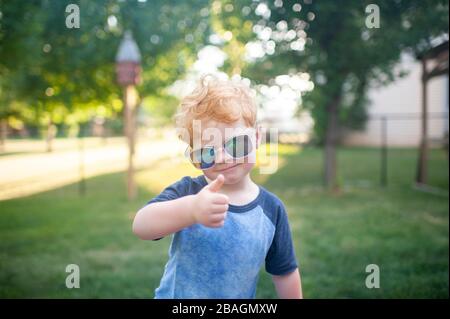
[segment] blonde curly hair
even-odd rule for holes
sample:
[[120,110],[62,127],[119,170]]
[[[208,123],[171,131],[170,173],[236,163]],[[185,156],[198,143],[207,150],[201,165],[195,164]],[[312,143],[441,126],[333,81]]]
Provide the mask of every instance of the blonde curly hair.
[[[252,93],[249,87],[240,82],[229,80],[220,80],[216,77],[211,75],[206,75],[201,77],[198,86],[188,95],[183,98],[178,111],[175,115],[176,124],[179,138],[192,146],[193,134],[193,120],[213,120],[224,123],[230,124],[242,119],[248,127],[252,127],[256,126],[257,107]],[[180,131],[188,132],[187,136]]]

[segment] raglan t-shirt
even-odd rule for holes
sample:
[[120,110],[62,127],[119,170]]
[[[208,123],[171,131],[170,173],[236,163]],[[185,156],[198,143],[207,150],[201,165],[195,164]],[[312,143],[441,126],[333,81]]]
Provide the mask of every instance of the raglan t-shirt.
[[[167,263],[159,286],[155,291],[155,299],[190,298],[215,298],[219,299],[228,298],[255,298],[259,271],[264,264],[267,272],[273,275],[282,275],[290,273],[296,269],[297,265],[286,211],[282,202],[273,194],[259,185],[259,193],[256,199],[245,205],[240,206],[230,205],[223,227],[211,228],[198,224],[194,224],[173,234],[169,250],[169,259]],[[185,177],[168,187],[160,194],[146,204],[177,199],[181,197],[198,193],[207,183],[206,178],[202,175],[194,178]]]

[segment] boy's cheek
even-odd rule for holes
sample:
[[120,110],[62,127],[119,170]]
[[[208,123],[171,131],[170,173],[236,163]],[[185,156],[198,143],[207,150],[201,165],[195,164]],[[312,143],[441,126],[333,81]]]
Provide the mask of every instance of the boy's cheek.
[[245,175],[250,172],[255,165],[255,163],[244,163],[241,165],[241,169],[243,170],[244,175]]
[[210,180],[215,180],[218,175],[217,173],[211,172],[211,170],[203,170],[203,174]]

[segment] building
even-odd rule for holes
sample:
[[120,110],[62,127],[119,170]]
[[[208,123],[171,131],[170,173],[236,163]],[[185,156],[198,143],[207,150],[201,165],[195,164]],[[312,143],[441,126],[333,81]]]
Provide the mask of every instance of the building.
[[[382,118],[386,117],[387,133],[387,142],[389,146],[400,147],[416,147],[420,145],[422,125],[421,121],[422,113],[422,62],[413,56],[404,54],[398,67],[409,72],[406,76],[399,79],[387,86],[369,89],[368,95],[370,102],[368,109],[369,118],[364,131],[348,131],[343,134],[342,144],[352,146],[380,146],[382,137]],[[446,74],[429,79],[427,86],[428,94],[428,138],[434,145],[441,143],[448,134],[449,87],[448,68]],[[447,43],[447,69],[448,67],[448,41]]]

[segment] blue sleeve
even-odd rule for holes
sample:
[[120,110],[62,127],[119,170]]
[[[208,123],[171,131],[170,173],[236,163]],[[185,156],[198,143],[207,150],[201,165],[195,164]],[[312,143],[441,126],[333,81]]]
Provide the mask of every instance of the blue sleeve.
[[275,227],[276,227],[274,237],[265,260],[265,267],[267,272],[273,275],[284,275],[292,272],[298,267],[296,261],[294,248],[286,211],[282,204],[278,209]]
[[182,179],[167,187],[158,195],[152,199],[147,203],[147,205],[152,203],[161,202],[172,200],[185,196],[188,194],[190,182],[188,177],[183,177]]
[[[147,205],[158,202],[162,202],[176,199],[187,195],[189,190],[190,180],[189,182],[189,177],[183,177],[182,179],[167,187],[158,195],[149,201],[146,205]],[[153,240],[156,241],[162,239],[163,237],[159,238]]]

